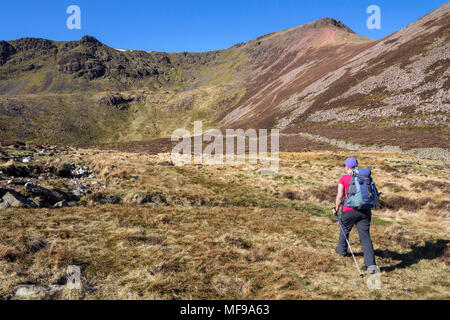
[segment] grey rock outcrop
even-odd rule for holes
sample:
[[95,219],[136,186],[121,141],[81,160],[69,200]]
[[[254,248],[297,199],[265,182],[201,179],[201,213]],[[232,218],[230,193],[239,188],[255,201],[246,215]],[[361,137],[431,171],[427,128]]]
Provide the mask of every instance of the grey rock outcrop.
[[25,185],[25,189],[29,192],[36,196],[42,197],[46,201],[52,205],[58,202],[65,200],[64,195],[56,191],[52,190],[36,185],[32,183],[28,183],[26,184]]
[[6,208],[10,207],[17,208],[34,208],[38,206],[33,202],[27,199],[14,194],[10,192],[7,192],[2,198],[2,200],[0,204],[1,208]]

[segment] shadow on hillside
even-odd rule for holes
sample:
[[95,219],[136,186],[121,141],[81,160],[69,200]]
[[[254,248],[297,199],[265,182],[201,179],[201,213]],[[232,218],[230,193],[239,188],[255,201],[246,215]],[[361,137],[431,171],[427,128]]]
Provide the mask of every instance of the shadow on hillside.
[[397,269],[403,269],[415,264],[419,262],[424,259],[428,260],[432,260],[443,256],[447,257],[449,254],[448,243],[450,243],[450,240],[439,239],[436,242],[426,241],[424,246],[412,246],[410,252],[405,253],[401,254],[394,251],[388,250],[375,250],[375,255],[379,257],[386,258],[390,258],[394,260],[401,260],[398,264],[386,267],[382,267],[381,271],[389,272],[393,271]]

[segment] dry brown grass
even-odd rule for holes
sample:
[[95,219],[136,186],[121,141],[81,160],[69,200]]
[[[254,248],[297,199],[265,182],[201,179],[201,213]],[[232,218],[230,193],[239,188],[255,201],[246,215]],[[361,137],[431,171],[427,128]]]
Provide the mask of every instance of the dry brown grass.
[[[415,159],[388,153],[371,154],[362,152],[356,154],[362,164],[373,169],[374,179],[383,191],[383,209],[375,211],[371,230],[379,266],[382,270],[382,291],[368,290],[363,281],[359,279],[352,260],[336,256],[334,252],[339,230],[331,215],[337,181],[342,174],[341,160],[346,155],[327,152],[282,154],[280,173],[274,176],[259,175],[260,165],[222,166],[194,166],[176,167],[157,164],[168,161],[167,155],[152,156],[84,150],[63,155],[65,161],[75,160],[83,152],[82,162],[94,170],[95,179],[106,185],[101,196],[92,194],[82,207],[54,209],[6,209],[0,213],[0,298],[13,298],[14,289],[20,284],[27,283],[46,287],[63,282],[67,266],[74,264],[81,266],[83,289],[78,295],[61,294],[51,298],[98,299],[311,299],[421,299],[449,299],[448,282],[449,229],[448,213],[437,205],[448,205],[447,195],[438,183],[431,189],[422,188],[424,194],[419,195],[412,190],[432,175],[434,181],[445,184],[448,171],[437,161]],[[119,195],[123,202],[117,205],[94,205],[95,199],[109,194]],[[399,165],[398,160],[411,172],[398,179],[382,168]],[[140,192],[150,200],[141,206],[128,204],[128,200]],[[349,238],[362,265],[362,251],[354,230]]]
[[411,188],[417,189],[420,191],[432,191],[438,189],[439,189],[444,193],[450,193],[450,183],[442,181],[431,180],[428,180],[424,181],[419,181],[411,183]]

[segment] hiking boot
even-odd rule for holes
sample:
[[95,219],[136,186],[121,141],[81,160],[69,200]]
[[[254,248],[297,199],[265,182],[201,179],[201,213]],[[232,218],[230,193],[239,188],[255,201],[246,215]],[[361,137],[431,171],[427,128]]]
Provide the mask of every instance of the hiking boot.
[[377,265],[373,265],[367,266],[364,265],[361,269],[364,271],[366,271],[366,273],[371,274],[380,273],[380,270],[378,266]]
[[342,257],[348,257],[349,256],[348,252],[344,253],[339,252],[337,249],[335,250],[338,255]]

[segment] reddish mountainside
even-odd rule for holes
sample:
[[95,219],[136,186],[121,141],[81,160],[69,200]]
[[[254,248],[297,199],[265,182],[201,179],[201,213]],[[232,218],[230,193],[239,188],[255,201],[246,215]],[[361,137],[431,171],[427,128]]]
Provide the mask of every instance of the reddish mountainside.
[[[273,55],[273,60],[265,60],[264,68],[246,83],[246,95],[232,111],[224,116],[224,120],[228,125],[237,126],[279,127],[284,133],[309,132],[330,137],[351,138],[358,142],[372,142],[385,138],[386,142],[408,146],[440,146],[449,147],[447,114],[450,110],[449,83],[450,50],[449,46],[450,14],[450,2],[401,30],[379,41],[331,41],[335,39],[352,39],[342,34],[343,30],[327,25],[324,20],[315,23],[320,25],[303,34],[302,29],[292,31],[291,45]],[[310,38],[314,42],[308,46]]]

